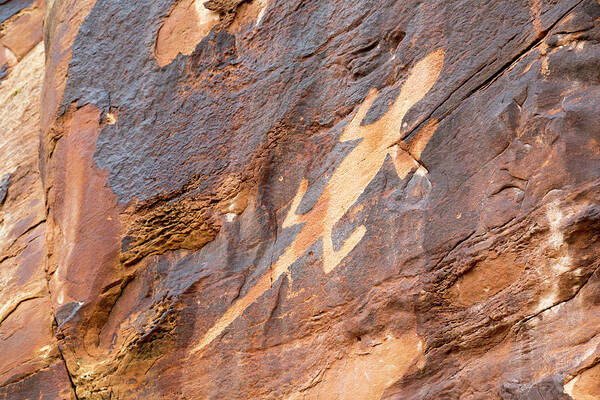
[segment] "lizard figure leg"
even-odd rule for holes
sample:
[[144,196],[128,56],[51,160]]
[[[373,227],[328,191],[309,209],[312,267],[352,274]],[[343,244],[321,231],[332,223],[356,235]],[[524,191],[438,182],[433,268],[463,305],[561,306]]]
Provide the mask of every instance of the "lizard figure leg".
[[330,273],[348,254],[362,239],[366,232],[366,227],[363,224],[355,229],[352,233],[346,240],[338,251],[333,250],[332,235],[332,230],[330,227],[325,229],[322,239],[323,239],[323,269],[326,274]]
[[361,124],[367,113],[376,99],[377,99],[378,93],[377,89],[371,89],[367,95],[363,102],[359,107],[357,112],[351,121],[346,127],[339,140],[342,142],[359,139],[364,137],[364,133],[366,130],[361,125]]
[[300,184],[297,192],[293,200],[290,208],[282,224],[282,228],[287,228],[302,222],[301,216],[299,216],[296,214],[298,207],[306,192],[308,183],[307,179],[303,178]]
[[401,145],[393,145],[388,151],[391,157],[397,174],[400,179],[404,179],[409,173],[421,167],[419,163],[406,151],[399,146]]

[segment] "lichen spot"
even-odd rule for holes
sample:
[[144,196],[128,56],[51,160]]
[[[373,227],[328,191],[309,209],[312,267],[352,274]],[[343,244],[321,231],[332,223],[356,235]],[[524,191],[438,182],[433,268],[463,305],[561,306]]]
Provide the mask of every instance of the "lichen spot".
[[219,14],[209,10],[203,6],[203,0],[179,0],[174,6],[170,13],[165,19],[158,32],[155,48],[155,57],[160,67],[165,66],[174,60],[178,54],[189,55],[193,52],[197,45],[210,31],[219,21]]

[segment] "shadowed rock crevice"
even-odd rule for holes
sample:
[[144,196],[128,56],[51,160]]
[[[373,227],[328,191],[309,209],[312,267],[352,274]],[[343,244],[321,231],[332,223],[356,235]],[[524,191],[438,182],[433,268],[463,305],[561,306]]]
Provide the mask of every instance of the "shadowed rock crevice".
[[13,305],[13,307],[5,311],[4,316],[3,314],[0,318],[0,325],[14,313],[19,307],[19,306],[28,301],[41,298],[43,296],[32,296],[34,297],[23,298],[25,299],[20,299],[17,303]]
[[3,205],[6,199],[9,185],[10,183],[11,174],[5,174],[0,181],[0,207]]
[[[78,396],[77,392],[77,388],[75,384],[73,379],[73,375],[70,371],[68,365],[68,364],[63,354],[63,352],[61,348],[62,343],[58,343],[58,351],[59,357],[62,363],[63,364],[67,374],[69,383],[72,390],[72,393],[75,399],[77,400],[81,399]],[[55,317],[54,318],[54,327],[58,327],[58,324]]]

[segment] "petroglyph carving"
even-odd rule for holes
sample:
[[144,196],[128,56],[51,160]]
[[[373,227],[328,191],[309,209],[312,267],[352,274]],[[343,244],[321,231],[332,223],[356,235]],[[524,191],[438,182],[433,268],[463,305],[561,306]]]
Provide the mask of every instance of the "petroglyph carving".
[[252,304],[270,288],[272,283],[288,272],[290,266],[321,238],[323,243],[323,271],[329,274],[357,245],[365,235],[367,228],[363,225],[358,226],[338,249],[333,248],[332,233],[335,225],[353,205],[382,167],[388,154],[392,157],[397,174],[402,180],[412,171],[427,172],[418,160],[437,125],[436,121],[428,123],[409,144],[401,141],[400,127],[407,112],[428,93],[436,81],[442,69],[444,58],[444,51],[440,49],[429,54],[414,66],[395,101],[386,113],[377,121],[368,125],[360,125],[377,96],[377,90],[371,90],[340,137],[340,141],[361,140],[344,159],[334,172],[316,203],[308,213],[301,215],[295,213],[307,189],[307,179],[302,181],[288,213],[282,225],[284,229],[297,224],[303,224],[302,228],[294,240],[272,266],[269,273],[265,274],[247,294],[236,301],[214,325],[207,332],[193,351],[201,351],[217,337]]

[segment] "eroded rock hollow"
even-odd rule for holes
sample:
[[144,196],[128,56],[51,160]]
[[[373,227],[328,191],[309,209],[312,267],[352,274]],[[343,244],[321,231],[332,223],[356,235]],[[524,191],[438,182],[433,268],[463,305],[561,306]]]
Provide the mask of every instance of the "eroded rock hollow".
[[283,399],[287,400],[472,399],[600,399],[600,3],[596,0],[397,1],[393,0],[322,1],[258,0],[0,0],[0,399]]

